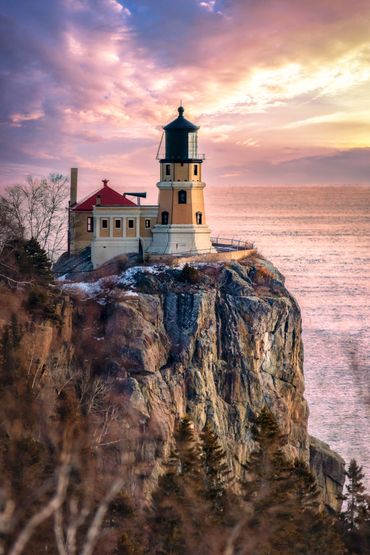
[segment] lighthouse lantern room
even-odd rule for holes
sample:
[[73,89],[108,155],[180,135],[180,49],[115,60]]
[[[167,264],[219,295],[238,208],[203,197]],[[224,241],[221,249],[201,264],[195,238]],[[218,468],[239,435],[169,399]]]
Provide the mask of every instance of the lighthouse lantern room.
[[153,236],[152,243],[148,250],[149,253],[164,254],[197,254],[209,252],[214,252],[210,238],[210,231],[206,223],[203,191],[206,185],[202,180],[202,164],[205,156],[198,154],[198,146],[197,133],[200,128],[184,118],[184,109],[181,105],[178,109],[178,117],[163,128],[165,137],[165,155],[159,155],[160,167],[160,180],[157,184],[159,191],[159,200],[158,221],[152,230]]

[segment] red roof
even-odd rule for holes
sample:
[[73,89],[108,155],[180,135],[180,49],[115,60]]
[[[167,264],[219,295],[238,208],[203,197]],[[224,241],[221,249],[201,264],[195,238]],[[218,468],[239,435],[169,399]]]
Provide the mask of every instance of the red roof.
[[114,190],[106,184],[104,184],[104,187],[99,190],[95,192],[90,196],[79,203],[72,207],[73,210],[78,211],[92,211],[94,206],[96,205],[96,197],[100,195],[100,206],[136,206],[136,204],[130,200],[126,198],[120,193]]

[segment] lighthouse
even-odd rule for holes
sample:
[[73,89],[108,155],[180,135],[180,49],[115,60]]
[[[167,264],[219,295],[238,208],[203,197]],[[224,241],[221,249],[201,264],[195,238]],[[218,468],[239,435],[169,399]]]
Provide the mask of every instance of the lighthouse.
[[198,153],[198,132],[199,128],[184,117],[184,109],[181,105],[178,109],[178,117],[163,128],[165,141],[165,152],[158,155],[160,166],[160,180],[157,184],[159,191],[157,224],[152,228],[152,243],[148,250],[149,253],[158,254],[197,254],[215,252],[210,240],[210,231],[206,223],[204,199],[204,193],[205,184],[202,180],[202,166],[204,159],[204,155]]

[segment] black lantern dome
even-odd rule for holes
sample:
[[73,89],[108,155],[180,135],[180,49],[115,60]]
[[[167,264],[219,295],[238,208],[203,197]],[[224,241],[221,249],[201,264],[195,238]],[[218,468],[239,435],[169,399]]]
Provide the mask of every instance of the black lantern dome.
[[170,123],[163,127],[165,134],[165,159],[160,161],[171,162],[190,162],[194,161],[201,162],[204,157],[198,154],[197,149],[197,132],[200,128],[183,117],[184,109],[181,105],[178,109],[179,116]]

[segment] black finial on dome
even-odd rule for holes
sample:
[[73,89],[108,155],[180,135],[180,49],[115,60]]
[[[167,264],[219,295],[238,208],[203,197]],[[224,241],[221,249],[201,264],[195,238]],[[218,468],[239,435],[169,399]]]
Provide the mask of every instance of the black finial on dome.
[[184,118],[183,114],[185,110],[182,104],[178,108],[178,117],[170,123],[163,127],[166,132],[171,131],[183,131],[188,133],[197,131],[200,128]]

